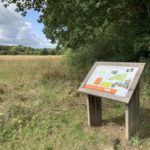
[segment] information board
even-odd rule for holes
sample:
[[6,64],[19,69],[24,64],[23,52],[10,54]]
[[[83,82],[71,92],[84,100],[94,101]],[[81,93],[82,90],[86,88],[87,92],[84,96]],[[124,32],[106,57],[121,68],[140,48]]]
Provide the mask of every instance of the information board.
[[124,63],[100,62],[96,62],[86,77],[81,86],[79,89],[80,92],[83,92],[92,95],[101,96],[99,97],[104,97],[121,101],[128,103],[136,86],[138,83],[140,77],[145,65],[144,63]]

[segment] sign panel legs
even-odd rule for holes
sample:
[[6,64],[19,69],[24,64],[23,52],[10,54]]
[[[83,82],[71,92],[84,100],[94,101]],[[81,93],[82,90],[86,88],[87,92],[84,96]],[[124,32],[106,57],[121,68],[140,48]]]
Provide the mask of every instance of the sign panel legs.
[[99,126],[101,122],[102,118],[102,109],[101,102],[101,98],[90,95],[88,95],[87,106],[88,118],[88,122],[89,126]]
[[[130,136],[136,135],[134,134],[138,131],[139,119],[139,84],[136,88],[130,101],[128,104],[125,104],[125,117],[126,135],[126,139],[128,140],[132,137]],[[96,97],[91,95],[88,95],[87,104],[88,121],[88,125],[91,126],[99,126],[101,124],[102,120],[102,110],[101,99],[100,97]]]
[[126,132],[126,136],[127,140],[129,140],[131,136],[135,135],[135,133],[136,133],[138,129],[139,119],[139,85],[138,85],[134,92],[132,97],[129,103],[130,104],[125,104],[125,120]]

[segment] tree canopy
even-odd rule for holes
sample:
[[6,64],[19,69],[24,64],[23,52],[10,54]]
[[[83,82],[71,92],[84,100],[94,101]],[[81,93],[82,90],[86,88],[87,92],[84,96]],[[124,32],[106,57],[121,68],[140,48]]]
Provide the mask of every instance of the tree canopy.
[[[116,50],[116,54],[124,56],[125,60],[130,54],[130,58],[139,54],[144,51],[150,51],[150,0],[87,0],[25,0],[1,0],[6,7],[12,3],[16,4],[17,8],[16,11],[21,11],[23,15],[26,15],[28,9],[33,9],[40,12],[40,16],[39,21],[44,24],[44,32],[49,40],[50,38],[53,43],[58,43],[58,46],[64,46],[69,47],[73,50],[79,50],[79,48],[94,45],[101,45],[98,48],[108,52],[107,49],[109,49],[109,53]],[[96,53],[93,57],[97,56]],[[111,46],[108,45],[111,44]]]
[[[63,45],[68,44],[72,47],[76,47],[76,46],[87,42],[94,38],[98,33],[103,31],[106,27],[110,25],[115,24],[118,30],[120,26],[122,30],[128,27],[133,27],[137,30],[135,34],[139,35],[145,32],[150,31],[150,25],[149,27],[150,19],[150,0],[118,0],[120,1],[112,0],[73,0],[75,1],[67,0],[46,0],[48,1],[42,0],[26,0],[28,1],[20,0],[0,0],[4,2],[4,6],[8,6],[10,4],[15,3],[17,7],[16,11],[21,11],[24,16],[28,9],[33,9],[37,11],[41,11],[42,13],[39,20],[45,24],[44,32],[48,38],[52,40],[52,42],[57,42]],[[144,26],[143,31],[141,28]]]

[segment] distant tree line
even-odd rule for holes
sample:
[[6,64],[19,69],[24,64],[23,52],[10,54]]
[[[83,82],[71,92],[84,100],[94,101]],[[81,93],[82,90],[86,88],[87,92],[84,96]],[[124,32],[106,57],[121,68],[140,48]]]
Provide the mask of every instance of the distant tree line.
[[20,45],[16,46],[8,46],[0,45],[0,55],[57,55],[59,54],[58,50],[49,48],[36,48],[28,47]]
[[107,0],[51,0],[30,0],[26,1],[22,0],[1,0],[6,7],[12,4],[16,4],[16,11],[21,12],[24,17],[26,15],[28,10],[33,9],[38,12],[40,16],[38,21],[43,23],[44,27],[43,31],[48,39],[50,39],[52,43],[56,43],[62,53],[64,52],[67,56],[69,64],[71,69],[75,68],[75,77],[79,71],[80,76],[92,66],[95,61],[134,62],[139,62],[143,57],[149,59],[150,59],[150,0]]

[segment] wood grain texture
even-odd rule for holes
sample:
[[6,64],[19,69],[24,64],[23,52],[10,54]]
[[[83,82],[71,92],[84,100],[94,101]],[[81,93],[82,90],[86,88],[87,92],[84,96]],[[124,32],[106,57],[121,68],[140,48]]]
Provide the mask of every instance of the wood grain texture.
[[138,130],[139,122],[139,83],[135,90],[133,95],[129,103],[130,104],[125,104],[125,117],[126,133],[126,138],[128,141],[131,137],[131,136],[135,135]]
[[101,102],[101,98],[96,97],[91,95],[88,95],[87,104],[88,121],[88,125],[91,126],[99,126],[101,123],[102,119],[102,115]]

